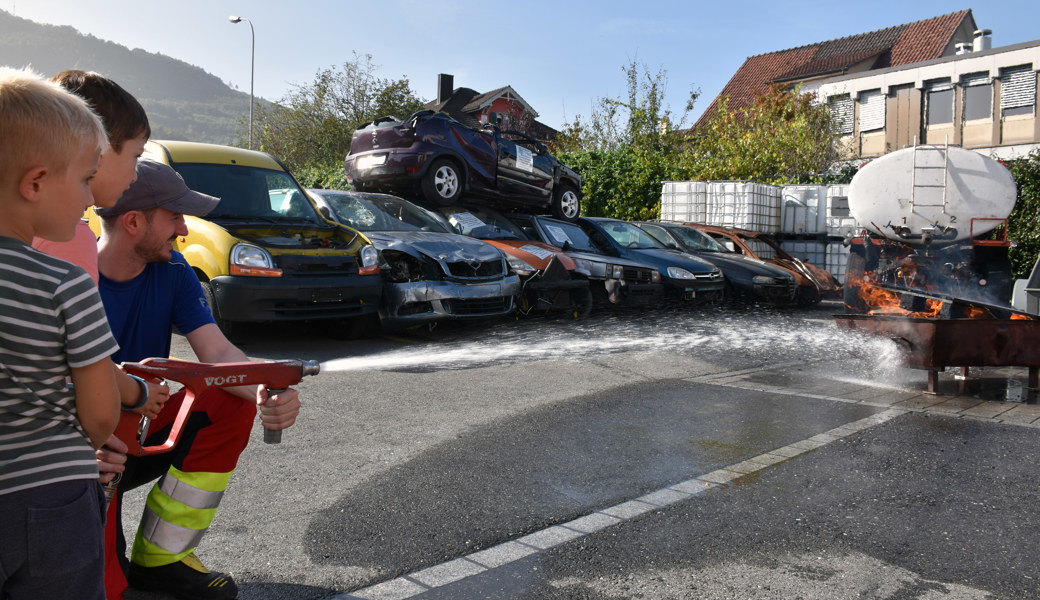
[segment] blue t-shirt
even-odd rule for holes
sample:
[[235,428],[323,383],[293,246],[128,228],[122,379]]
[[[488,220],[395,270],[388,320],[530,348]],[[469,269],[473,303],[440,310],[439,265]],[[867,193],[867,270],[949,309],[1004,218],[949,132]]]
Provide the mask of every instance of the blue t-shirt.
[[185,335],[204,325],[214,321],[198,278],[180,253],[174,250],[170,263],[149,263],[141,274],[129,281],[119,282],[100,276],[98,285],[106,313],[113,333],[119,344],[119,351],[111,357],[116,362],[137,362],[150,357],[169,358],[173,328]]

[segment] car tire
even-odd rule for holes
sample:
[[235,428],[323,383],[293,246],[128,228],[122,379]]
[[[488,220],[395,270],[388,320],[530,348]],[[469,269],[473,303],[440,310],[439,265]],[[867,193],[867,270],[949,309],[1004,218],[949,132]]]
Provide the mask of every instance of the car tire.
[[558,184],[554,193],[551,209],[552,215],[558,219],[570,222],[575,222],[580,215],[581,203],[581,193],[574,186],[567,184]]
[[422,180],[422,188],[423,194],[427,201],[443,206],[448,206],[454,204],[460,196],[463,185],[463,178],[456,164],[449,160],[441,158],[432,162]]
[[210,282],[200,281],[204,296],[214,320],[219,328],[227,339],[232,342],[236,341],[241,337],[243,330],[242,324],[225,320],[221,317],[212,286]]

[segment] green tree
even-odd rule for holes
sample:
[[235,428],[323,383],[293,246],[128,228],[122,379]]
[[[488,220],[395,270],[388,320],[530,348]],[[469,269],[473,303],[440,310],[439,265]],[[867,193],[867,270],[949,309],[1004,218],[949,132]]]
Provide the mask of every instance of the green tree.
[[815,103],[815,94],[802,94],[799,86],[791,90],[771,85],[767,91],[759,95],[750,107],[731,110],[727,97],[720,102],[716,113],[710,116],[706,124],[696,130],[691,150],[682,154],[680,173],[684,179],[703,180],[751,180],[773,184],[821,182],[829,168],[839,156],[827,105]]
[[297,85],[277,104],[254,107],[255,136],[259,135],[259,148],[283,160],[294,173],[309,168],[325,170],[337,167],[342,172],[342,161],[349,150],[351,135],[358,125],[382,116],[391,115],[403,118],[421,109],[425,103],[410,88],[408,79],[391,80],[377,77],[371,55],[354,54],[353,59],[338,67],[320,70],[311,84]]
[[656,217],[659,212],[661,183],[675,169],[677,153],[681,148],[684,123],[700,92],[692,91],[680,117],[674,123],[672,112],[663,105],[667,87],[666,71],[662,69],[652,75],[644,66],[634,61],[622,69],[626,76],[627,91],[625,99],[601,98],[587,120],[579,116],[563,130],[553,145],[561,160],[579,172],[583,179],[583,214],[591,216],[607,216],[625,219],[644,219]]
[[1015,278],[1027,278],[1040,254],[1040,220],[1036,219],[1040,211],[1040,151],[1034,151],[1028,156],[1008,161],[1006,163],[1017,185],[1017,197],[1015,206],[1008,218],[1008,236],[1017,243],[1009,252]]

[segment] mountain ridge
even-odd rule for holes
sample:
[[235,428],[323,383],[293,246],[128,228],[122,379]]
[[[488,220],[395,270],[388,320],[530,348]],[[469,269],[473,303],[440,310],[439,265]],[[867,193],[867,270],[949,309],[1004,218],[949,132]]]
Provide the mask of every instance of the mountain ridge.
[[70,26],[47,25],[21,18],[0,9],[0,64],[17,68],[28,67],[45,76],[73,68],[98,72],[114,80],[137,98],[147,111],[154,139],[174,139],[225,144],[232,144],[244,138],[249,109],[249,94],[235,90],[215,76],[198,67],[165,55],[130,48],[81,33]]

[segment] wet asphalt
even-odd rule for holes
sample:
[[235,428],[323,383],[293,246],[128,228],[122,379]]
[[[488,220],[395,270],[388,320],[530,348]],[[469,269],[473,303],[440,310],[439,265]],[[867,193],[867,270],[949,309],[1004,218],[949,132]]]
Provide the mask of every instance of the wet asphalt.
[[[585,321],[535,320],[434,329],[339,343],[302,327],[253,332],[240,344],[252,357],[320,359],[327,370],[299,384],[305,411],[280,446],[264,446],[257,428],[199,555],[211,568],[232,571],[242,598],[335,599],[892,598],[1038,598],[1040,409],[1024,400],[1024,368],[973,369],[967,381],[942,373],[939,395],[926,394],[926,373],[901,366],[893,344],[837,331],[830,315],[841,307],[826,304],[809,310],[706,309],[593,315]],[[175,341],[174,356],[191,358],[181,339]],[[130,591],[126,599],[167,597]]]

